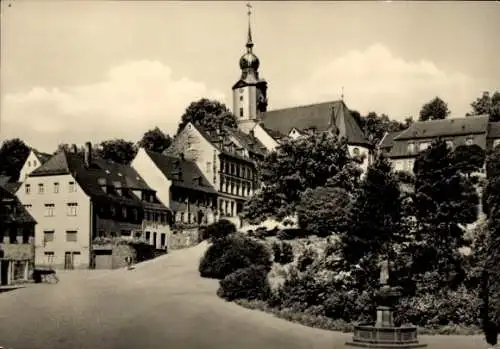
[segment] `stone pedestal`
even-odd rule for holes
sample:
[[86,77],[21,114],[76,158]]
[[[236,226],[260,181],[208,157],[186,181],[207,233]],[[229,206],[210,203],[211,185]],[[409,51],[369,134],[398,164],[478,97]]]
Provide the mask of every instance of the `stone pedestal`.
[[393,313],[391,308],[386,306],[380,306],[378,307],[377,308],[377,319],[375,325],[377,327],[392,327],[394,326],[393,317]]

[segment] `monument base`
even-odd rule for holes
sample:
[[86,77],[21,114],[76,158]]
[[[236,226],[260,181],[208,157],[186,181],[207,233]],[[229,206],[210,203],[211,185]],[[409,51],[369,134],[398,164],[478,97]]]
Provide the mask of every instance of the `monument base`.
[[364,325],[356,326],[354,330],[354,335],[352,341],[345,344],[348,346],[362,348],[395,349],[404,349],[423,348],[427,347],[427,344],[419,343],[417,336],[417,328],[413,326],[411,327],[400,327],[388,326],[380,327],[376,325]]

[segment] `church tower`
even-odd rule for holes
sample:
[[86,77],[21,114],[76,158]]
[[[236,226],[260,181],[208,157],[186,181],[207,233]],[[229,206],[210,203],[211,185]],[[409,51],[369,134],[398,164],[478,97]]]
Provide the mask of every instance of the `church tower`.
[[260,114],[267,110],[267,82],[259,77],[258,69],[260,64],[258,57],[253,52],[253,45],[251,27],[250,21],[251,17],[251,5],[247,4],[248,10],[248,34],[246,46],[246,52],[240,59],[239,63],[241,71],[241,78],[232,86],[233,94],[233,112],[237,119],[238,123],[255,122],[260,119]]

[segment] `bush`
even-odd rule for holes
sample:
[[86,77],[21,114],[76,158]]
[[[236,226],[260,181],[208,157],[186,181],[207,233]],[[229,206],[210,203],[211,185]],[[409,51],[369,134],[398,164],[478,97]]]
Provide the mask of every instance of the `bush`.
[[261,243],[252,239],[239,234],[233,234],[226,237],[215,240],[205,253],[200,262],[199,269],[200,275],[203,277],[222,279],[237,270],[249,267],[252,265],[260,265],[270,270],[272,264],[269,250]]
[[432,328],[448,325],[458,325],[472,327],[479,326],[480,312],[480,306],[481,302],[477,291],[470,291],[461,286],[457,291],[447,290],[432,294],[420,294],[414,297],[404,297],[395,308],[395,322],[398,324],[411,324],[423,327]]
[[230,274],[220,281],[220,286],[217,292],[218,296],[227,300],[230,301],[237,299],[258,300],[267,300],[270,294],[270,285],[267,278],[268,270],[265,266],[259,265],[253,265],[249,267],[237,270]]
[[274,254],[274,260],[275,262],[283,265],[286,264],[291,263],[294,259],[293,248],[290,243],[284,242],[282,243],[274,242],[272,246],[272,247]]
[[218,221],[207,226],[203,233],[205,239],[209,239],[214,240],[226,237],[227,236],[236,233],[237,230],[235,225],[226,219],[222,219]]
[[304,251],[298,258],[297,263],[297,267],[299,271],[304,272],[307,268],[308,267],[313,264],[313,263],[318,257],[318,253],[314,251],[311,247],[307,247]]

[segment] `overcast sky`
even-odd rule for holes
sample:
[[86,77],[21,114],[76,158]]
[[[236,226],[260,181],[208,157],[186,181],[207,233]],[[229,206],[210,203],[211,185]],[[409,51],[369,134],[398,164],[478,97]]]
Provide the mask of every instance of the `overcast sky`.
[[[1,139],[20,137],[30,145],[43,151],[53,151],[60,142],[79,143],[120,137],[137,141],[146,130],[158,126],[173,135],[183,111],[189,103],[202,97],[217,98],[231,106],[231,87],[240,76],[238,61],[245,48],[247,18],[245,2],[79,1],[38,1],[2,0],[1,43]],[[417,116],[421,105],[438,95],[448,103],[453,116],[463,116],[469,109],[469,103],[486,90],[500,90],[500,2],[253,2],[254,14],[252,21],[256,54],[261,60],[260,73],[269,83],[269,109],[339,99],[343,85],[347,106],[361,112],[376,111],[401,120],[410,115]]]

